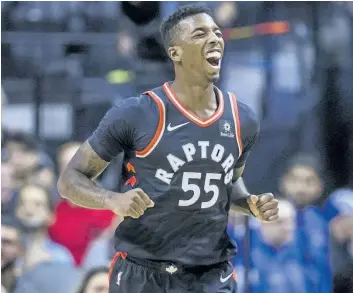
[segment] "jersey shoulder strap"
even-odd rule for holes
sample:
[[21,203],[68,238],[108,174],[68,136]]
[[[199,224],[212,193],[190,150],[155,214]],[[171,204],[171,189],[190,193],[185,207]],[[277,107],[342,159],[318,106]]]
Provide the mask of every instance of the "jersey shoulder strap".
[[235,136],[239,150],[239,157],[240,157],[243,151],[243,147],[241,130],[241,126],[240,122],[239,113],[238,102],[235,94],[230,92],[227,93],[227,97],[229,100],[230,104],[234,122],[235,128]]
[[165,103],[162,97],[155,92],[159,92],[157,87],[156,89],[144,92],[143,94],[145,98],[149,98],[156,104],[158,111],[158,115],[159,115],[157,127],[153,136],[151,140],[145,148],[141,150],[136,151],[136,156],[142,158],[147,157],[155,148],[158,144],[163,135],[165,129],[166,115]]

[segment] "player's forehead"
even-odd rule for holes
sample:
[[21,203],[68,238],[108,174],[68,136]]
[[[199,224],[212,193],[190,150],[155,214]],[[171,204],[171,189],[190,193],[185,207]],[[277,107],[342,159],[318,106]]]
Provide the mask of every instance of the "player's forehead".
[[211,16],[205,13],[200,13],[186,18],[179,22],[179,26],[181,30],[182,31],[186,33],[190,34],[196,30],[200,29],[217,29],[219,28]]

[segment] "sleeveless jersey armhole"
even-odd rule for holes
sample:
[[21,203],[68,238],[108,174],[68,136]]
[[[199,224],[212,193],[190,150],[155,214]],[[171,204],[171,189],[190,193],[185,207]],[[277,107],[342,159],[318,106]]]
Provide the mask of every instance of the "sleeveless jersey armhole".
[[165,128],[166,112],[164,103],[160,97],[152,91],[148,91],[143,94],[149,95],[157,105],[159,114],[159,121],[154,135],[152,139],[146,147],[142,150],[136,151],[136,157],[138,157],[142,158],[146,157],[155,149],[164,133]]

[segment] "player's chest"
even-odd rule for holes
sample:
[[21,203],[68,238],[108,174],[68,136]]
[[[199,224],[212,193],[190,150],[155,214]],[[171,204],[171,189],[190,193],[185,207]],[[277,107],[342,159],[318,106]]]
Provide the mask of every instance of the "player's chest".
[[238,159],[239,151],[235,137],[232,131],[233,127],[231,121],[221,120],[207,127],[201,127],[191,122],[185,120],[173,123],[169,122],[166,126],[165,130],[158,144],[151,155],[151,158],[156,159],[161,163],[161,160],[175,157],[187,163],[203,163],[206,161],[221,162],[231,155],[235,160]]
[[[213,151],[213,158],[216,154],[219,156],[224,152],[230,152],[237,156],[239,155],[236,137],[236,126],[232,117],[226,113],[216,121],[214,121],[205,125],[200,125],[188,119],[174,111],[169,111],[166,116],[164,131],[160,141],[156,149],[156,155],[166,155],[173,152],[176,155],[183,156],[188,160],[194,160],[211,159]],[[193,152],[192,159],[189,155]]]
[[143,164],[145,168],[152,169],[156,169],[155,176],[158,180],[169,185],[172,182],[176,182],[180,176],[186,172],[201,178],[209,173],[216,174],[218,179],[228,184],[232,177],[232,173],[239,156],[239,150],[235,136],[234,129],[234,123],[229,119],[221,119],[206,127],[202,127],[184,118],[185,119],[168,119],[163,134],[158,143],[148,157],[143,158]]

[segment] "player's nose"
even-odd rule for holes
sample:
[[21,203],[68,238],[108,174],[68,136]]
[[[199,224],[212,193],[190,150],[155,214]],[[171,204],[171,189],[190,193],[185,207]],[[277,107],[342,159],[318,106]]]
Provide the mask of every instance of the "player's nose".
[[213,32],[209,35],[208,41],[208,45],[209,43],[210,47],[216,47],[216,46],[221,44],[221,40],[219,36]]
[[209,43],[213,45],[213,44],[217,44],[219,42],[218,37],[216,34],[212,33],[211,33],[209,38],[208,41]]

